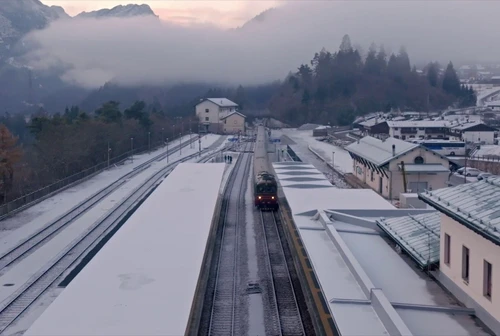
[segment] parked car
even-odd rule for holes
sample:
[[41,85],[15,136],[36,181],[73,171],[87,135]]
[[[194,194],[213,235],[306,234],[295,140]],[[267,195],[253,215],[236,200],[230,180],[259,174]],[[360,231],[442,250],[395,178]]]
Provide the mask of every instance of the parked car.
[[480,181],[492,176],[494,175],[490,173],[482,173],[478,175],[477,178]]
[[466,168],[461,174],[463,175],[465,170],[465,175],[469,177],[475,177],[479,176],[483,172],[478,169],[474,168]]

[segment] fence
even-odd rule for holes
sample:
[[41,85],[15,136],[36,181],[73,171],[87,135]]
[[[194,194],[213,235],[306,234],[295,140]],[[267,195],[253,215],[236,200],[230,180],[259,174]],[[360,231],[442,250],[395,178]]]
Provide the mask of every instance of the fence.
[[[72,186],[83,182],[103,171],[108,167],[108,161],[106,161],[67,177],[50,184],[42,188],[22,196],[0,206],[0,220],[2,220],[8,216],[18,212],[53,195],[54,194]],[[156,150],[164,146],[161,144],[150,149],[146,146],[134,149],[116,157],[110,158],[109,163],[110,166],[119,164],[123,162],[133,155],[155,150]]]
[[500,157],[496,156],[475,156],[467,158],[466,166],[478,169],[482,171],[488,172],[495,175],[500,175]]

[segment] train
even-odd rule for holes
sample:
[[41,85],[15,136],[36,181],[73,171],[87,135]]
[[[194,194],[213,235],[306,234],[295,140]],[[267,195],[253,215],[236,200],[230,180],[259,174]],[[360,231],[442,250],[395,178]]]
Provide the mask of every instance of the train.
[[254,150],[254,170],[253,174],[254,178],[254,200],[256,208],[262,210],[270,210],[275,211],[279,208],[277,190],[278,192],[277,182],[272,172],[268,158],[267,146],[268,144],[266,130],[264,126],[257,126],[257,133]]

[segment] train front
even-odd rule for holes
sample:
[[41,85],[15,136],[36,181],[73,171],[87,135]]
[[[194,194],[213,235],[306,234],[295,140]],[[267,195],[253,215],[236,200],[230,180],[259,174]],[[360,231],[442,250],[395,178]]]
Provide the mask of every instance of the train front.
[[273,175],[266,172],[264,172],[258,175],[255,187],[255,203],[256,207],[262,210],[275,210],[278,208],[277,185],[276,181]]

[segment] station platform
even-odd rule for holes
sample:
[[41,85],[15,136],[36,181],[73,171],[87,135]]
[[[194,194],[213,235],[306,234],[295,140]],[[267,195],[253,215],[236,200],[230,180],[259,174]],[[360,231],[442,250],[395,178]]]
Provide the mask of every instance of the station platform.
[[183,163],[178,165],[133,214],[123,226],[72,281],[26,332],[27,336],[63,335],[68,336],[74,335],[101,336],[110,335],[184,335],[195,316],[195,306],[199,295],[204,295],[203,280],[200,276],[204,271],[207,255],[212,255],[207,244],[215,231],[213,223],[217,214],[225,165],[221,163],[207,164]]
[[[420,228],[404,219],[426,218],[436,211],[425,209],[398,209],[372,190],[364,189],[340,189],[335,187],[312,165],[301,162],[284,162],[272,164],[285,199],[280,206],[288,229],[290,246],[294,246],[294,258],[302,276],[301,285],[309,287],[302,291],[309,294],[309,302],[318,334],[359,336],[386,335],[489,335],[475,321],[472,310],[464,308],[429,276],[422,271],[414,260],[398,253],[391,238],[386,232],[391,219],[398,219],[397,223],[409,222],[416,231]],[[407,244],[414,246],[421,243],[406,239]]]

